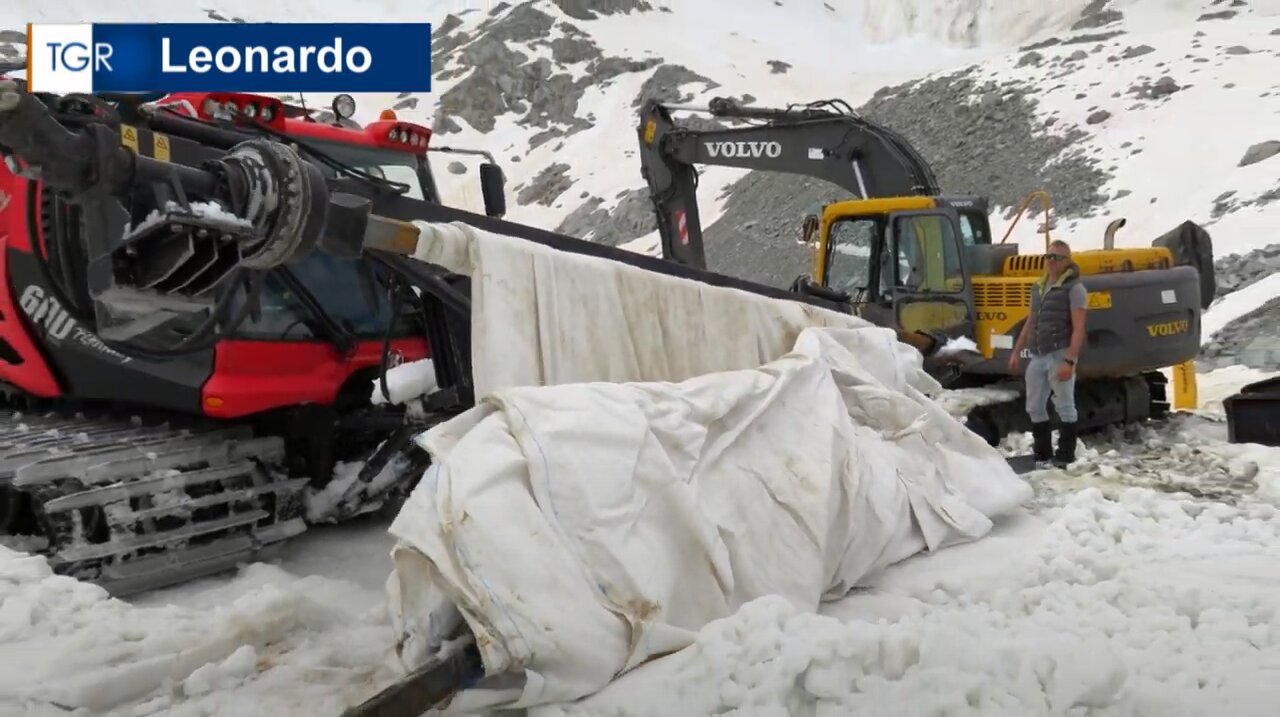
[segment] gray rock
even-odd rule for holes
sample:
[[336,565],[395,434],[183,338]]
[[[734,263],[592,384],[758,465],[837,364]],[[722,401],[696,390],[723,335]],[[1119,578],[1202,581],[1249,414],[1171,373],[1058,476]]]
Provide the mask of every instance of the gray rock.
[[18,57],[19,55],[18,51],[14,49],[11,45],[7,44],[0,44],[0,55],[8,57]]
[[[1242,254],[1232,254],[1219,258],[1215,262],[1216,297],[1220,298],[1247,287],[1280,270],[1280,242]],[[1215,202],[1219,204],[1226,203],[1235,192],[1224,192]]]
[[1239,45],[1235,45],[1229,47],[1224,50],[1225,54],[1232,55],[1244,55],[1252,53],[1247,47]]
[[1252,165],[1270,158],[1280,153],[1280,141],[1274,140],[1270,140],[1255,144],[1248,148],[1238,163],[1240,167]]
[[1258,206],[1265,205],[1275,202],[1280,201],[1280,187],[1277,187],[1264,192],[1254,199],[1250,204]]
[[1124,59],[1130,59],[1142,56],[1154,52],[1154,48],[1148,45],[1141,45],[1134,47],[1130,47],[1124,50],[1121,56]]
[[624,191],[616,207],[611,211],[600,208],[604,201],[599,198],[592,198],[578,207],[567,216],[556,229],[557,232],[614,246],[628,242],[655,231],[657,226],[653,207],[647,188]]
[[465,174],[468,170],[467,166],[463,163],[455,160],[450,162],[447,166],[447,170],[452,174],[459,175]]
[[778,60],[770,60],[766,62],[770,66],[771,74],[782,74],[787,72],[791,67],[790,63]]
[[1235,17],[1238,13],[1232,10],[1222,10],[1224,11],[1212,12],[1203,14],[1197,17],[1197,21],[1225,20]]
[[1121,20],[1123,16],[1121,12],[1107,8],[1111,0],[1094,0],[1081,10],[1081,17],[1071,26],[1071,30],[1095,28]]
[[1025,54],[1021,57],[1017,63],[1016,67],[1032,66],[1039,65],[1042,61],[1044,56],[1039,51],[1033,51]]
[[556,0],[556,6],[567,15],[576,19],[585,20],[593,19],[601,15],[628,14],[632,12],[644,12],[653,10],[653,6],[643,0]]
[[529,148],[532,150],[553,139],[560,138],[565,136],[565,131],[557,127],[553,127],[546,130],[540,131],[531,136],[528,142]]
[[452,60],[457,49],[474,39],[468,32],[457,32],[452,34],[445,35],[437,40],[433,32],[432,43],[432,67],[443,68]]
[[462,25],[464,21],[458,16],[451,13],[446,15],[443,21],[439,24],[433,27],[433,45],[436,41],[435,36],[444,37]]
[[1273,36],[1280,35],[1280,28],[1277,28],[1272,30],[1269,34]]
[[462,127],[453,120],[446,111],[437,111],[433,120],[432,129],[433,134],[444,135],[453,132],[458,132],[462,131]]
[[658,66],[662,64],[662,60],[658,58],[650,58],[643,60],[638,60],[616,57],[605,57],[590,64],[588,68],[588,76],[591,82],[598,84],[605,83],[609,80],[620,75],[630,73],[643,72]]
[[1063,44],[1062,39],[1057,37],[1052,37],[1020,47],[1019,50],[1024,52],[1029,51],[1042,49],[1058,45]]
[[1066,59],[1069,61],[1075,62],[1087,59],[1089,54],[1082,50],[1074,50]]
[[574,181],[567,175],[570,168],[568,164],[556,162],[548,166],[541,171],[530,181],[529,185],[519,191],[516,198],[518,204],[523,205],[534,203],[546,206],[551,206],[559,196],[569,189]]
[[1148,83],[1141,85],[1136,85],[1130,88],[1129,93],[1133,94],[1142,99],[1156,99],[1170,95],[1186,88],[1181,86],[1170,76],[1163,76],[1154,83]]
[[[505,43],[529,42],[547,37],[555,23],[555,19],[549,14],[536,8],[536,3],[522,3],[516,5],[499,19],[486,21],[477,29],[486,36]],[[495,6],[494,15],[498,14]]]
[[415,97],[409,97],[398,101],[393,105],[393,109],[398,110],[411,110],[416,108],[419,102],[419,98]]
[[[1239,204],[1231,199],[1237,193],[1233,190],[1229,190],[1221,194],[1213,200],[1213,205],[1210,213],[1211,219],[1216,220],[1234,211],[1239,208]],[[1221,295],[1221,283],[1218,294]]]
[[1107,10],[1079,19],[1071,26],[1070,30],[1093,29],[1117,22],[1123,19],[1123,12],[1114,10]]
[[1085,122],[1090,125],[1095,125],[1105,121],[1111,117],[1111,112],[1104,110],[1100,110],[1090,113]]
[[556,38],[549,43],[552,50],[553,60],[560,64],[574,64],[602,58],[602,54],[598,47],[589,38],[564,36]]
[[[1067,38],[1061,42],[1065,45],[1101,42],[1126,34],[1124,30],[1116,30],[1102,33],[1089,33]],[[1094,49],[1095,52],[1102,50],[1100,46]]]
[[1280,297],[1275,297],[1257,309],[1233,321],[1214,334],[1202,348],[1196,363],[1204,363],[1214,367],[1241,365],[1272,371],[1280,365]]
[[632,102],[632,107],[638,107],[645,101],[653,99],[669,103],[684,103],[692,99],[693,95],[681,92],[680,87],[687,84],[702,83],[705,90],[716,89],[719,84],[683,66],[674,64],[661,64],[642,85],[637,97]]
[[26,44],[26,33],[21,31],[11,30],[0,30],[0,42]]

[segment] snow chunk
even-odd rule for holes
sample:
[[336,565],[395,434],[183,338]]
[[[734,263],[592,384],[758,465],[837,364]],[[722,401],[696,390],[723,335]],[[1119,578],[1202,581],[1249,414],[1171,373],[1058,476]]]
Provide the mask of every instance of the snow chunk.
[[[396,366],[387,371],[387,389],[390,395],[390,404],[404,404],[415,398],[428,395],[439,389],[436,379],[434,363],[429,357]],[[374,379],[371,400],[376,405],[387,403],[387,399],[383,394],[380,380]]]

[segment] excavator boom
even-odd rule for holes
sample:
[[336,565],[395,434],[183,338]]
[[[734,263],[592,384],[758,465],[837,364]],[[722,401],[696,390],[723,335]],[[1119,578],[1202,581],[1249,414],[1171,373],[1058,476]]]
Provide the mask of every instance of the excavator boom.
[[[702,269],[706,262],[696,196],[698,164],[794,174],[824,180],[848,190],[856,199],[940,194],[939,185],[929,165],[902,136],[858,115],[842,103],[831,101],[781,109],[744,107],[727,98],[716,98],[705,108],[683,107],[650,100],[642,107],[639,133],[642,173],[650,188],[665,258]],[[716,117],[757,123],[747,127],[701,130],[679,126],[671,115],[676,110],[697,110]]]

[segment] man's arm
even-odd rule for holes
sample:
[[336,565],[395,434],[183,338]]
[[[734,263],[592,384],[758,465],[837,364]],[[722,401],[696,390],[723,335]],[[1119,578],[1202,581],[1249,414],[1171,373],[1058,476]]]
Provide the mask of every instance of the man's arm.
[[1073,362],[1077,361],[1083,348],[1086,332],[1086,312],[1087,292],[1084,286],[1080,284],[1075,284],[1070,293],[1070,311],[1072,328],[1070,341],[1066,354],[1066,358]]

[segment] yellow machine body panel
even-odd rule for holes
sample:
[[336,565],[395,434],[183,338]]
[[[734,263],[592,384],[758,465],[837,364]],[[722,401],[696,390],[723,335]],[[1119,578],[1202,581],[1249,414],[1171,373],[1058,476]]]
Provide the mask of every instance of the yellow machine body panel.
[[[1072,253],[1072,260],[1080,267],[1081,275],[1088,275],[1171,268],[1174,264],[1173,253],[1167,247],[1129,247],[1131,248],[1086,250]],[[1003,277],[1039,277],[1045,272],[1045,260],[1043,254],[1024,254],[1006,258],[1002,271]]]

